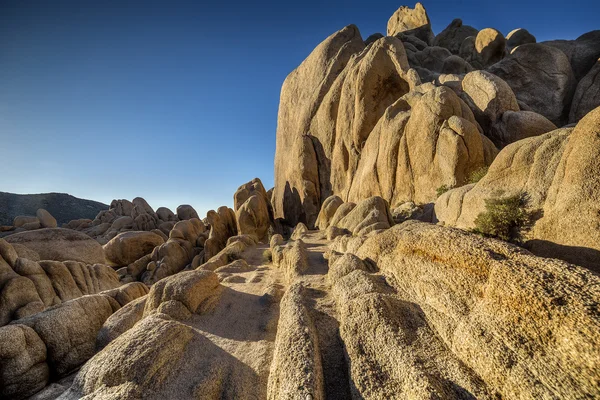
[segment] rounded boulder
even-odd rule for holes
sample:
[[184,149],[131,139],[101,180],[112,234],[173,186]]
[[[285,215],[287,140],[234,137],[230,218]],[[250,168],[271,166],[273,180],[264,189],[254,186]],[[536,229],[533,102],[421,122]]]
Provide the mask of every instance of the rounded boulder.
[[160,236],[152,232],[142,231],[132,231],[121,233],[108,242],[104,247],[104,251],[107,262],[114,266],[122,266],[131,264],[142,257],[152,252],[154,248],[164,243],[164,239]]

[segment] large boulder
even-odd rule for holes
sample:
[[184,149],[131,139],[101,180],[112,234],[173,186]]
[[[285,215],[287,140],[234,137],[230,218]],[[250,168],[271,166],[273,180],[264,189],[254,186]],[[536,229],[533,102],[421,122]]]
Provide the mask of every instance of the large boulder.
[[171,221],[177,221],[178,219],[176,215],[168,208],[164,207],[160,207],[156,210],[156,214],[158,218],[162,221],[166,222]]
[[477,216],[485,210],[485,200],[497,196],[499,191],[505,196],[526,192],[528,196],[530,209],[542,211],[542,217],[537,221],[528,235],[526,246],[537,255],[559,258],[600,271],[600,231],[597,225],[598,204],[600,204],[600,172],[597,160],[600,155],[600,107],[591,112],[579,122],[575,128],[562,128],[543,135],[522,140],[504,148],[490,167],[488,173],[477,183],[452,190],[442,195],[436,202],[435,209],[436,217],[445,224],[468,229],[474,228]]
[[8,243],[20,244],[38,253],[41,259],[46,260],[65,261],[69,260],[80,261],[88,264],[105,263],[104,253],[101,245],[86,234],[68,229],[56,228],[45,228],[39,230],[17,233],[4,237]]
[[[46,305],[49,306],[84,296],[94,294],[120,286],[118,274],[109,266],[100,264],[88,265],[84,263],[73,261],[67,261],[63,262],[55,261],[45,260],[39,262],[39,269],[35,269],[38,263],[30,262],[26,271],[20,264],[15,270],[28,277],[33,281],[40,296]],[[46,287],[48,283],[51,283],[54,292],[50,294]],[[54,294],[54,298],[49,296]],[[48,278],[45,280],[43,275]]]
[[578,83],[573,99],[569,115],[569,122],[573,123],[577,122],[589,112],[600,105],[600,58],[596,63],[584,77]]
[[46,346],[34,330],[27,326],[16,324],[0,328],[0,397],[7,399],[23,399],[36,393],[45,387],[49,379],[49,369],[46,360]]
[[19,259],[16,253],[10,244],[0,238],[0,326],[7,325],[11,320],[22,318],[43,310],[45,306],[37,291],[34,283],[26,277],[20,275],[12,269],[16,266]]
[[556,40],[543,42],[543,44],[554,47],[561,50],[567,55],[576,79],[579,80],[583,78],[594,65],[600,56],[600,30],[595,30],[586,33],[574,40]]
[[337,210],[345,202],[338,196],[334,195],[329,197],[324,201],[320,211],[315,225],[321,230],[325,230],[329,226],[331,221]]
[[176,211],[178,219],[181,220],[187,220],[195,218],[198,219],[200,218],[194,208],[190,205],[181,205],[179,206],[178,206]]
[[33,216],[16,216],[13,221],[13,226],[17,228],[22,227],[27,224],[34,223],[39,223],[39,219],[37,217]]
[[[593,307],[600,300],[600,278],[590,271],[561,261],[536,257],[519,247],[458,230],[413,221],[409,221],[367,239],[355,253],[359,258],[373,261],[399,294],[385,293],[385,285],[368,284],[364,271],[355,271],[343,278],[338,285],[348,287],[336,301],[340,311],[340,332],[348,352],[351,375],[358,391],[365,398],[373,398],[375,393],[381,393],[380,399],[394,397],[394,393],[414,393],[404,398],[461,398],[466,390],[477,398],[594,398],[600,395],[597,379],[600,317]],[[372,368],[381,368],[388,373],[383,381],[371,374]],[[378,276],[369,276],[371,283]]]
[[486,71],[474,71],[467,74],[462,81],[462,98],[472,110],[477,121],[486,132],[489,130],[490,125],[500,118],[505,111],[519,111],[519,107],[516,97],[509,85],[500,78]]
[[[129,400],[154,397],[163,398],[182,398],[189,396],[189,392],[184,392],[181,387],[172,384],[185,368],[188,361],[187,355],[190,349],[189,345],[193,338],[200,335],[195,333],[192,327],[159,315],[146,318],[112,342],[83,366],[76,376],[72,387],[62,396],[69,400],[91,395]],[[194,349],[202,354],[207,352],[197,345]],[[208,347],[211,342],[205,339],[202,344]]]
[[260,179],[256,178],[251,181],[239,187],[234,196],[234,208],[236,216],[238,235],[246,234],[254,236],[259,241],[266,239],[269,227],[271,226],[272,213],[269,199]]
[[387,25],[387,36],[393,36],[399,33],[413,35],[425,42],[429,45],[433,45],[434,37],[429,18],[425,9],[421,3],[416,3],[414,10],[406,6],[400,7],[390,18]]
[[[342,85],[337,117],[335,144],[331,159],[331,186],[334,193],[346,200],[361,160],[377,123],[385,113],[387,108],[418,85],[419,79],[409,67],[403,45],[399,39],[392,37],[386,37],[377,41],[366,51],[347,65],[343,79],[338,82]],[[307,225],[310,229],[317,217],[319,208],[311,212],[312,218]]]
[[[330,36],[318,46],[311,53],[286,79],[281,90],[276,141],[275,168],[275,186],[273,197],[274,218],[283,218],[292,227],[301,221],[306,222],[310,219],[315,219],[320,208],[321,197],[325,198],[332,194],[326,182],[329,174],[326,159],[331,159],[335,137],[335,114],[326,117],[327,112],[322,110],[323,118],[316,118],[315,123],[320,122],[321,129],[311,129],[316,110],[322,105],[332,104],[332,113],[340,93],[327,95],[334,83],[352,56],[363,50],[365,45],[356,26],[350,25]],[[314,214],[307,217],[306,211],[309,207]],[[325,96],[334,98],[324,103]],[[306,132],[311,132],[312,136],[307,136]]]
[[36,215],[39,221],[40,221],[41,227],[46,228],[56,228],[57,226],[57,222],[55,218],[47,211],[41,208],[37,210]]
[[498,30],[491,28],[485,28],[476,34],[474,52],[472,55],[470,60],[471,64],[477,68],[484,68],[501,60],[505,56],[506,48],[506,41],[503,35]]
[[537,136],[557,129],[556,125],[540,114],[530,111],[509,111],[504,112],[500,118],[491,126],[487,134],[497,147],[500,149],[511,143],[530,137]]
[[374,196],[357,203],[353,209],[335,225],[339,228],[346,229],[355,235],[360,235],[368,233],[375,230],[387,229],[394,224],[389,208],[388,204],[382,197]]
[[534,111],[544,116],[558,126],[562,126],[567,121],[572,97],[575,90],[576,81],[567,56],[561,51],[555,48],[541,44],[524,44],[515,49],[512,53],[502,60],[491,66],[487,70],[507,82],[515,94],[521,109],[529,111]]
[[204,244],[204,260],[207,261],[226,247],[228,238],[237,235],[237,229],[236,216],[234,211],[226,206],[222,206],[217,209],[217,211],[211,210],[207,213],[207,221],[210,226],[210,232]]
[[217,275],[213,271],[199,270],[185,271],[161,280],[152,286],[147,296],[144,311],[144,315],[149,315],[155,313],[161,313],[170,314],[176,311],[180,317],[181,315],[178,311],[183,310],[184,314],[189,316],[197,311],[202,302],[211,296],[215,295],[219,286],[219,280]]
[[465,183],[472,172],[490,164],[496,153],[495,146],[477,130],[477,123],[470,108],[448,87],[437,87],[422,94],[416,93],[400,99],[387,109],[362,148],[355,172],[347,176],[350,188],[341,187],[336,192],[345,200],[357,203],[363,199],[373,196],[380,196],[391,204],[399,204],[410,201],[422,204],[431,202],[437,197],[436,189],[442,186],[455,187]]
[[530,32],[523,28],[517,28],[510,32],[506,37],[506,46],[509,52],[516,47],[525,44],[532,43],[536,43],[536,38]]
[[90,358],[95,354],[95,347],[96,337],[105,320],[115,311],[120,308],[119,302],[108,296],[100,294],[81,297],[49,309],[29,317],[19,320],[19,324],[25,325],[33,329],[45,344],[47,349],[47,361],[50,368],[51,375],[57,378],[65,376]]
[[468,25],[463,25],[463,21],[460,19],[454,19],[445,29],[436,36],[433,45],[443,47],[449,50],[453,54],[457,55],[459,54],[462,43],[467,37],[472,36],[476,37],[478,33],[478,30]]
[[164,239],[160,236],[152,232],[138,231],[133,231],[129,232],[124,232],[119,234],[105,245],[103,247],[105,256],[108,263],[114,266],[127,266],[145,255],[150,254],[154,248],[164,243]]

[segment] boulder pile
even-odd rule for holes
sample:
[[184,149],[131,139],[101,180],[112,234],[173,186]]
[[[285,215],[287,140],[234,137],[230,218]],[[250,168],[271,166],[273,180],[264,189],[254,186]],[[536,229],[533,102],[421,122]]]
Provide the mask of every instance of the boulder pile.
[[388,21],[387,36],[373,34],[364,42],[357,27],[350,25],[328,37],[287,77],[282,88],[278,120],[273,201],[274,217],[291,226],[303,221],[309,228],[315,227],[320,208],[330,196],[335,195],[345,202],[356,202],[372,196],[379,196],[388,201],[393,209],[406,202],[422,205],[435,202],[438,188],[464,186],[474,172],[490,165],[501,148],[525,138],[538,136],[575,122],[600,105],[596,63],[600,55],[600,31],[590,32],[575,40],[538,43],[532,34],[521,28],[504,35],[494,28],[478,30],[457,19],[435,37],[432,32],[429,18],[423,6],[418,2],[414,9],[403,6]]

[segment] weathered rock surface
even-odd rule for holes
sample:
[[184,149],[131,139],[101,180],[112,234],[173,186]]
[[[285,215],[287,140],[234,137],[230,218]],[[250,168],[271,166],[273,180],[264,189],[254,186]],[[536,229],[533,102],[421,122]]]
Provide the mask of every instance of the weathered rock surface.
[[297,277],[305,272],[308,268],[307,250],[304,242],[300,239],[291,242],[284,246],[277,246],[272,249],[273,266],[274,266],[283,270],[284,278],[286,283],[292,284]]
[[226,247],[228,238],[237,235],[237,229],[236,216],[234,211],[227,207],[223,206],[218,208],[216,212],[213,210],[208,211],[206,219],[210,225],[209,235],[204,244],[204,260],[208,260],[217,254]]
[[476,33],[474,51],[469,61],[477,68],[485,68],[503,59],[506,51],[506,40],[502,34],[498,30],[491,28],[486,28]]
[[199,217],[197,213],[193,207],[189,205],[181,205],[177,207],[177,217],[181,220],[188,220],[194,218],[199,219]]
[[155,233],[142,231],[133,231],[131,232],[125,232],[121,233],[103,246],[105,256],[108,263],[115,266],[127,266],[145,255],[150,254],[154,248],[164,243],[164,239],[159,235]]
[[99,294],[81,297],[59,305],[32,316],[19,320],[19,324],[25,325],[33,329],[39,336],[46,346],[47,350],[47,359],[51,375],[59,377],[64,376],[82,364],[95,354],[95,344],[97,334],[105,320],[121,306],[110,296]]
[[[111,398],[134,399],[153,397],[158,398],[183,398],[190,395],[179,391],[166,383],[175,379],[176,374],[184,367],[186,348],[194,336],[192,328],[179,322],[167,319],[158,314],[145,319],[112,342],[102,351],[95,356],[80,370],[72,386],[62,397],[68,399],[77,399],[87,395]],[[161,368],[152,368],[153,365]]]
[[453,54],[458,55],[462,44],[465,39],[470,36],[476,37],[478,33],[478,30],[468,25],[464,25],[462,19],[454,19],[445,29],[436,36],[433,45],[443,47],[449,50]]
[[366,199],[358,203],[351,211],[335,224],[336,227],[345,229],[355,235],[363,235],[376,230],[387,229],[394,224],[389,208],[388,203],[381,197],[375,196]]
[[[356,26],[350,25],[326,39],[308,56],[306,60],[287,77],[282,88],[278,119],[275,167],[275,187],[273,195],[274,218],[283,218],[293,227],[300,221],[311,224],[316,218],[320,205],[321,191],[327,198],[332,190],[320,182],[320,169],[326,170],[326,158],[331,159],[335,137],[335,114],[329,118],[325,109],[319,112],[320,105],[327,107],[328,102],[323,101],[336,80],[352,56],[364,49],[365,45]],[[312,137],[305,136],[314,120],[315,124],[322,120],[325,125],[322,131],[312,130]],[[339,101],[341,86],[339,83],[335,92],[327,96],[330,102],[332,96]],[[317,153],[323,152],[330,156],[317,158]],[[316,114],[323,117],[314,119]],[[310,214],[307,219],[307,209]]]
[[508,84],[500,78],[486,71],[475,71],[467,74],[462,81],[462,98],[473,111],[477,121],[486,132],[491,125],[495,122],[507,111],[519,111],[519,107],[516,97]]
[[280,313],[274,352],[268,383],[268,399],[278,400],[311,399],[325,399],[321,354],[318,345],[317,332],[311,317],[303,302],[303,288],[301,284],[297,284],[288,289],[281,300]]
[[[359,360],[374,358],[373,364],[394,375],[382,384],[360,367],[362,362],[350,363],[358,369],[356,376],[366,383],[356,385],[366,398],[374,390],[381,392],[395,387],[394,382],[402,383],[413,373],[418,374],[410,380],[419,386],[403,386],[418,398],[432,392],[443,398],[457,389],[456,385],[448,385],[447,376],[478,398],[519,398],[581,398],[598,396],[597,375],[599,318],[593,307],[600,295],[597,275],[586,270],[560,261],[538,258],[519,248],[496,240],[485,239],[465,232],[417,222],[407,222],[366,240],[355,255],[373,260],[382,272],[392,277],[401,301],[378,295],[360,308],[360,297],[341,305],[348,308],[349,325],[342,314],[342,338],[350,337],[363,349],[385,344],[386,351],[364,351],[354,354],[352,345],[348,342],[350,358],[355,354]],[[388,353],[411,347],[394,357],[394,364],[385,361]],[[448,354],[433,363],[426,362],[431,354]],[[442,361],[447,365],[441,371],[437,369]],[[433,334],[436,344],[426,338]],[[432,329],[425,335],[416,332]],[[378,334],[369,339],[370,331]],[[351,335],[344,334],[352,328]]]
[[315,225],[320,229],[325,229],[329,226],[331,221],[335,214],[338,209],[345,202],[338,196],[334,195],[329,197],[324,201],[320,211]]
[[569,117],[569,122],[572,123],[577,122],[595,108],[600,106],[600,58],[586,75],[581,79],[577,85],[571,106]]
[[4,237],[8,243],[23,245],[39,254],[41,259],[47,260],[64,261],[71,260],[84,262],[90,264],[101,263],[105,262],[103,250],[101,245],[87,235],[82,233],[67,229],[57,228],[46,228],[33,231],[17,233]]
[[556,40],[543,42],[543,44],[557,48],[564,52],[567,56],[572,67],[576,79],[579,80],[583,78],[593,66],[600,57],[600,30],[595,30],[584,34],[574,40]]
[[416,3],[414,10],[406,6],[400,7],[392,16],[388,22],[387,29],[387,36],[393,36],[400,33],[413,35],[420,39],[429,45],[433,45],[434,37],[429,18],[425,9],[421,3]]
[[264,241],[267,237],[268,228],[272,226],[272,213],[270,201],[260,179],[256,178],[251,181],[239,187],[234,196],[234,209],[236,217],[238,235],[247,234],[255,236],[257,240]]
[[49,369],[46,360],[46,346],[34,330],[25,325],[15,324],[0,328],[0,394],[2,398],[13,399],[22,399],[34,394],[45,387],[49,378]]
[[596,108],[580,121],[575,128],[562,128],[543,135],[523,140],[508,146],[501,151],[484,178],[474,185],[468,185],[445,193],[436,202],[435,210],[437,218],[446,224],[468,229],[473,228],[475,219],[485,208],[485,199],[497,196],[498,190],[507,196],[522,192],[527,192],[532,210],[539,209],[543,214],[527,237],[529,241],[527,245],[534,253],[548,257],[556,257],[600,271],[600,231],[597,225],[597,215],[600,198],[600,185],[597,159],[600,155],[600,143],[598,134],[600,127],[600,108]]
[[563,52],[553,47],[540,44],[524,44],[515,49],[512,53],[502,60],[491,66],[487,70],[507,82],[515,94],[520,106],[524,110],[537,112],[547,118],[558,126],[562,126],[568,118],[570,104],[575,90],[576,81],[568,58]]
[[43,228],[56,228],[57,226],[57,222],[55,218],[47,211],[44,209],[38,209],[36,213],[36,215],[40,223]]
[[516,47],[520,45],[531,43],[536,43],[536,38],[530,32],[523,28],[517,28],[510,32],[506,37],[506,47],[509,52]]
[[[141,280],[148,285],[152,284],[167,276],[172,275],[184,269],[187,265],[191,263],[195,256],[201,253],[203,248],[203,242],[206,248],[206,227],[202,221],[195,218],[184,220],[177,223],[170,232],[169,238],[166,242],[155,247],[151,254],[150,259],[142,273]],[[143,266],[145,258],[138,267],[128,267],[131,272],[136,273],[138,269]]]
[[500,149],[511,143],[530,137],[537,136],[557,129],[556,125],[540,114],[530,111],[505,111],[502,115],[490,128],[488,135],[495,145]]

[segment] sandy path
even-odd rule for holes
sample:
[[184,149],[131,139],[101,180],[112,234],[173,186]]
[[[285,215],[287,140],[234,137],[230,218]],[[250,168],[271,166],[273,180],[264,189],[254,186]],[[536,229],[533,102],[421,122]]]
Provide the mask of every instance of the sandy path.
[[[196,387],[194,395],[217,389],[228,398],[263,399],[267,398],[267,384],[277,330],[279,314],[279,301],[285,289],[282,271],[263,261],[263,252],[269,246],[262,244],[245,250],[243,257],[254,270],[247,272],[234,274],[222,281],[223,289],[218,301],[211,312],[195,315],[186,323],[215,346],[214,350],[209,352],[205,350],[207,343],[191,348],[190,360],[181,379],[186,380]],[[311,232],[303,238],[308,250],[309,270],[297,279],[306,287],[306,302],[318,331],[319,340],[328,399],[346,399],[350,397],[346,362],[344,358],[343,345],[339,335],[335,303],[329,292],[326,276],[328,269],[327,261],[323,257],[323,253],[328,250],[326,241],[322,239],[320,232]],[[212,380],[214,376],[224,377],[219,389],[206,387],[206,382]],[[207,377],[207,371],[212,371]]]

